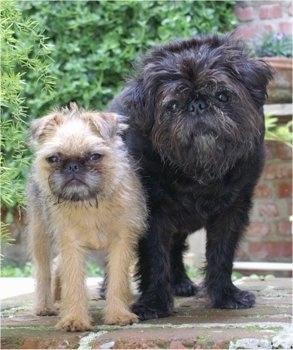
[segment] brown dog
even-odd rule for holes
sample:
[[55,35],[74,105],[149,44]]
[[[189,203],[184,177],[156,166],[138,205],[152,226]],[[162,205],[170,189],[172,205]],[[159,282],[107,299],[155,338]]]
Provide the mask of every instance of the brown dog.
[[[138,321],[138,317],[129,310],[131,295],[129,284],[129,267],[134,258],[138,239],[145,229],[146,215],[146,206],[142,188],[120,135],[125,126],[121,121],[122,117],[112,113],[102,113],[80,110],[73,103],[70,108],[54,112],[32,123],[32,140],[36,147],[36,155],[28,185],[27,195],[28,199],[28,226],[32,256],[37,268],[36,274],[37,284],[36,290],[37,298],[36,315],[55,315],[56,311],[51,291],[51,283],[52,241],[56,245],[58,256],[58,265],[55,286],[61,285],[61,319],[57,326],[68,331],[83,331],[91,328],[85,282],[85,249],[105,249],[108,253],[108,288],[106,297],[105,322],[111,324],[126,324]],[[58,294],[56,290],[52,294]]]

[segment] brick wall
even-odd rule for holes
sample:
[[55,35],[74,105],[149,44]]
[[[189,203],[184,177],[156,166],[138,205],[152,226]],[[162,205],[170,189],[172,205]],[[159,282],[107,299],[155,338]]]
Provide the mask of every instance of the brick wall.
[[266,162],[262,176],[255,190],[254,203],[250,218],[251,223],[239,248],[236,260],[253,261],[290,262],[292,255],[292,246],[291,223],[289,219],[292,214],[292,150],[287,146],[278,142],[266,142],[267,156]]
[[[288,262],[292,261],[292,238],[290,217],[292,214],[292,150],[288,147],[281,143],[275,142],[267,142],[267,156],[266,163],[263,174],[255,191],[254,204],[251,214],[251,223],[239,249],[236,260],[251,261]],[[293,30],[292,21],[292,1],[236,1],[235,13],[240,22],[237,28],[237,33],[240,38],[248,40],[253,40],[267,32],[280,33],[291,35]]]
[[252,39],[266,32],[279,32],[292,35],[293,26],[292,28],[292,1],[236,1],[235,13],[240,22],[237,31],[242,39]]

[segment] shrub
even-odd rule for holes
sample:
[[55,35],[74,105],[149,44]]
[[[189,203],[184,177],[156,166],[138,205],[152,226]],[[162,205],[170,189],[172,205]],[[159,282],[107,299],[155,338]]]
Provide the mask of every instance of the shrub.
[[[73,100],[86,108],[103,109],[116,92],[120,89],[125,79],[129,74],[135,61],[140,54],[156,44],[164,42],[180,37],[189,37],[198,33],[211,32],[223,32],[231,30],[235,24],[235,18],[233,12],[233,1],[105,1],[67,1],[63,2],[39,1],[22,1],[23,13],[33,17],[44,29],[44,33],[55,47],[52,57],[55,62],[52,72],[57,81],[56,88],[56,96],[52,100],[44,93],[39,93],[39,88],[37,82],[26,85],[25,94],[31,115],[35,117],[41,115],[53,106],[63,105]],[[32,78],[36,75],[31,72]]]
[[265,119],[266,123],[266,130],[265,139],[268,141],[280,141],[284,143],[289,147],[293,148],[292,141],[292,128],[293,122],[292,120],[284,124],[280,124],[278,118],[272,115],[267,115]]
[[[2,79],[1,83],[3,116],[1,145],[2,149],[1,164],[3,174],[1,179],[2,191],[2,202],[5,207],[12,208],[24,202],[23,189],[30,156],[25,139],[28,120],[41,116],[53,107],[66,104],[70,101],[74,101],[86,108],[102,109],[120,88],[139,54],[156,44],[180,37],[189,37],[198,33],[213,32],[223,32],[231,30],[236,23],[233,8],[234,1],[104,1],[35,1],[1,1],[1,19]],[[54,94],[50,93],[53,82],[51,76],[56,80]],[[49,54],[53,62],[48,61]]]
[[[32,80],[32,76],[28,82],[28,77],[32,71],[37,78],[39,88],[44,90],[47,94],[52,88],[53,83],[48,71],[49,66],[47,61],[50,50],[45,44],[44,37],[38,29],[36,22],[24,19],[15,1],[1,1],[1,17],[0,21],[1,29],[1,120],[1,200],[2,208],[1,213],[5,216],[7,209],[15,207],[24,203],[23,190],[25,177],[27,172],[30,155],[27,149],[25,138],[28,118],[25,99],[22,93],[27,85],[34,84],[36,79]],[[6,226],[1,224],[1,239],[7,239],[7,235],[5,230]]]
[[279,56],[288,58],[292,57],[292,35],[285,35],[282,33],[268,33],[263,36],[256,39],[252,44],[252,55],[260,57],[270,57]]

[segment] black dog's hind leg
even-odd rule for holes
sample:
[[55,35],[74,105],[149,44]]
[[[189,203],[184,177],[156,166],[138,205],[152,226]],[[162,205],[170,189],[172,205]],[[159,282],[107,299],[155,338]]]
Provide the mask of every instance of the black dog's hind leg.
[[106,294],[108,282],[108,277],[107,272],[106,272],[101,286],[98,289],[99,295],[101,299],[105,300],[106,298]]
[[241,235],[248,223],[248,213],[250,205],[250,200],[241,200],[234,204],[234,208],[225,214],[222,214],[210,221],[206,227],[207,231],[207,238],[206,257],[207,261],[205,283],[206,288],[212,303],[212,307],[219,308],[228,309],[249,308],[253,306],[255,302],[255,297],[253,293],[247,291],[243,291],[237,288],[232,282],[231,277],[233,265],[234,254],[241,236]]
[[139,251],[137,275],[141,294],[137,302],[132,306],[132,310],[138,315],[140,320],[144,320],[169,316],[173,311],[173,299],[171,291],[170,274],[170,234],[164,234],[161,229],[159,224],[152,224],[147,234],[139,241]]
[[182,234],[178,233],[173,236],[170,258],[171,262],[171,286],[173,295],[180,296],[192,296],[196,294],[198,288],[194,284],[189,278],[186,273],[183,260],[183,254],[188,248],[186,241],[187,237],[187,234]]

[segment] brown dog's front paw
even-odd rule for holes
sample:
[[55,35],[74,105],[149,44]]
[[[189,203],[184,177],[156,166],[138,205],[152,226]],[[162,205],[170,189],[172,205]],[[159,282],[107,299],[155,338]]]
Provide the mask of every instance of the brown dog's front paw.
[[62,329],[69,332],[80,332],[87,331],[92,329],[92,327],[89,320],[85,319],[80,319],[69,317],[64,317],[64,318],[60,320],[56,326],[57,329]]
[[37,307],[35,311],[36,315],[39,316],[55,316],[59,313],[58,312],[56,308],[52,306],[53,307]]
[[139,321],[138,316],[133,313],[129,312],[124,312],[122,313],[117,313],[110,315],[106,315],[105,318],[105,323],[108,324],[114,324],[123,326],[126,325],[136,323]]

